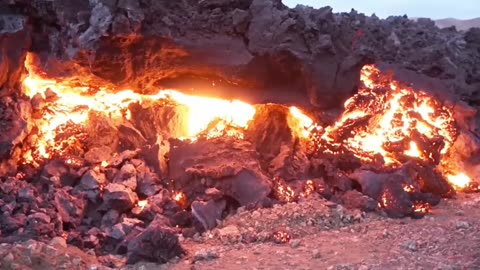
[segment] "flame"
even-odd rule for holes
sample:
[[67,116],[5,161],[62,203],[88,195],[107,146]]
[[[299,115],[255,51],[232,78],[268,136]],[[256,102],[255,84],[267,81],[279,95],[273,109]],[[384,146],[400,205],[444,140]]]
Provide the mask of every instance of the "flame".
[[411,157],[415,157],[418,158],[422,156],[422,154],[418,148],[417,144],[415,142],[411,141],[409,145],[410,145],[410,148],[404,152],[404,154]]
[[[385,166],[399,166],[412,158],[424,160],[437,165],[438,157],[446,154],[456,138],[456,132],[452,111],[424,92],[413,90],[385,76],[373,65],[366,65],[361,72],[361,80],[363,85],[356,94],[344,103],[345,110],[334,124],[324,128],[318,125],[313,119],[296,107],[289,107],[289,121],[293,120],[297,135],[312,144],[316,151],[336,154],[351,153],[365,162],[377,162],[380,158]],[[23,83],[24,94],[40,104],[44,102],[45,106],[38,105],[35,110],[41,110],[41,117],[34,122],[36,132],[29,137],[31,148],[24,151],[22,161],[26,164],[38,165],[40,161],[58,156],[64,156],[69,147],[82,146],[82,141],[87,135],[82,135],[83,130],[92,112],[105,115],[115,123],[132,120],[132,113],[129,109],[130,105],[157,102],[171,102],[185,109],[181,116],[184,120],[181,128],[184,132],[180,139],[196,140],[201,137],[208,139],[224,136],[228,136],[243,139],[244,132],[248,127],[256,112],[255,106],[241,101],[189,95],[173,90],[161,90],[151,95],[138,94],[130,90],[116,91],[112,89],[100,88],[95,89],[67,80],[54,80],[47,78],[36,67],[34,54],[28,54],[25,64],[28,74]],[[297,195],[293,189],[282,183],[275,187],[274,191],[279,199],[287,202],[295,199]],[[461,190],[467,187],[471,180],[464,174],[448,175],[448,180],[456,189]],[[179,204],[186,205],[186,196],[182,193],[176,193],[173,198]],[[308,182],[301,196],[312,194],[313,189]],[[101,168],[109,166],[108,161],[102,161]],[[384,207],[389,202],[386,198],[381,203]],[[412,189],[404,187],[407,192]]]
[[311,180],[307,180],[304,186],[304,191],[299,195],[306,198],[307,197],[314,193],[315,189],[315,185],[313,181]]
[[460,174],[452,175],[447,175],[447,179],[450,184],[457,190],[462,190],[466,188],[471,184],[472,180],[469,176],[464,173],[458,173]]
[[142,201],[138,201],[137,206],[142,210],[144,210],[147,205],[148,205],[148,201],[146,200],[140,200]]
[[242,137],[240,132],[225,130],[229,127],[245,129],[256,111],[254,106],[238,100],[224,100],[217,98],[194,96],[189,95],[173,90],[162,90],[153,95],[144,95],[136,93],[131,90],[125,90],[113,93],[105,89],[93,89],[81,86],[71,86],[68,81],[59,81],[43,78],[35,67],[33,54],[28,54],[25,64],[28,74],[23,83],[23,91],[30,98],[41,98],[45,100],[54,99],[47,109],[43,110],[43,118],[35,124],[39,128],[36,148],[31,153],[26,153],[24,159],[26,163],[33,163],[35,159],[47,159],[52,157],[52,153],[61,153],[65,143],[71,145],[78,139],[73,137],[66,142],[56,140],[57,135],[61,134],[62,127],[71,124],[82,126],[88,121],[90,111],[100,112],[112,119],[131,119],[131,113],[128,108],[132,103],[141,103],[148,101],[170,100],[187,108],[182,117],[186,118],[185,135],[183,139],[195,140],[200,133],[206,130],[209,125],[216,120],[222,120],[212,130],[212,134],[207,134],[207,138],[216,137],[224,133],[228,136]]
[[285,184],[281,183],[277,183],[275,188],[274,191],[276,195],[276,196],[280,201],[287,202],[291,202],[296,198],[296,194],[294,190],[289,186]]
[[413,205],[414,212],[419,213],[426,213],[430,212],[431,208],[430,204],[426,203],[416,202],[414,206]]
[[[371,65],[366,65],[361,72],[361,79],[364,85],[357,94],[345,102],[345,111],[334,125],[327,127],[321,137],[323,144],[324,151],[329,152],[348,151],[364,161],[374,161],[377,155],[381,155],[385,165],[398,165],[402,164],[400,152],[409,157],[419,158],[426,161],[431,159],[433,153],[423,154],[418,147],[417,143],[411,139],[414,135],[430,141],[432,145],[436,138],[441,138],[444,144],[439,154],[445,154],[453,143],[456,133],[452,111],[439,103],[434,99],[422,91],[415,91],[402,86],[397,82],[382,76],[377,68]],[[401,146],[403,142],[408,142],[409,150]]]
[[301,136],[303,136],[303,138],[310,138],[312,131],[321,129],[311,118],[304,114],[301,110],[294,106],[290,107],[290,115],[294,117],[294,119],[298,121],[301,130],[300,131]]
[[413,185],[407,184],[403,184],[403,190],[408,193],[410,193],[414,191],[415,189]]
[[172,197],[172,198],[177,204],[179,206],[182,208],[187,208],[188,206],[188,199],[184,192],[175,192]]

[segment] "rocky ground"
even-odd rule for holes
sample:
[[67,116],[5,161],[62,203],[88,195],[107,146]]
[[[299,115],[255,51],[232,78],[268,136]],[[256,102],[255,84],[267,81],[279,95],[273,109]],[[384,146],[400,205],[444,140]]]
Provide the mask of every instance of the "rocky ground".
[[[389,219],[377,214],[348,210],[333,203],[315,199],[268,209],[262,209],[254,211],[242,211],[226,219],[218,228],[202,236],[198,235],[191,239],[180,239],[189,254],[183,258],[179,258],[161,266],[147,263],[139,263],[122,269],[322,269],[478,269],[480,265],[479,255],[480,237],[478,233],[480,226],[480,196],[476,194],[463,194],[452,200],[446,200],[423,219]],[[0,248],[0,269],[105,269],[102,263],[117,269],[122,268],[123,259],[112,257],[96,258],[75,248],[66,246],[59,237],[48,244],[31,241],[19,244],[3,244]]]

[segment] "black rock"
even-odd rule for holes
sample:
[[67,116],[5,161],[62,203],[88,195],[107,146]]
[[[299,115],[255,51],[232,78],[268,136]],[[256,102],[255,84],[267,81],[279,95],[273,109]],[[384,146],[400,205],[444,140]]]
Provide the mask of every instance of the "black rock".
[[14,232],[21,228],[25,227],[27,221],[27,217],[23,214],[18,214],[14,216],[10,216],[9,214],[2,214],[0,220],[0,229],[3,234],[9,234]]
[[18,202],[26,202],[28,203],[34,201],[36,197],[35,198],[35,193],[32,187],[28,186],[23,188],[18,192]]
[[186,253],[180,244],[177,236],[173,230],[160,221],[153,221],[146,229],[129,241],[127,248],[127,260],[128,264],[133,264],[143,260],[158,263],[165,263],[175,257],[180,257]]
[[55,194],[54,198],[55,206],[61,219],[63,222],[75,227],[80,224],[85,213],[86,202],[83,198],[79,198],[75,196],[70,195],[66,190],[58,189]]
[[144,176],[139,179],[138,180],[137,192],[139,196],[146,197],[150,197],[154,195],[160,191],[161,189],[160,180],[156,174],[154,173],[146,173]]
[[191,204],[192,214],[197,222],[200,224],[200,231],[207,231],[212,229],[217,226],[217,220],[220,220],[222,218],[222,214],[226,207],[226,201],[224,200],[214,201],[212,200],[207,202],[195,201]]
[[101,226],[104,227],[108,228],[111,227],[119,221],[120,215],[119,211],[118,211],[114,209],[109,209],[103,216],[101,222]]
[[104,194],[103,198],[105,206],[110,209],[111,208],[115,209],[121,212],[128,210],[133,208],[138,200],[136,193],[131,190],[123,185],[114,183],[110,183],[105,187]]
[[106,184],[106,178],[104,174],[99,172],[95,170],[88,170],[82,177],[79,184],[73,189],[77,193],[85,193],[88,199],[93,202],[97,202],[99,200],[101,192],[101,187]]

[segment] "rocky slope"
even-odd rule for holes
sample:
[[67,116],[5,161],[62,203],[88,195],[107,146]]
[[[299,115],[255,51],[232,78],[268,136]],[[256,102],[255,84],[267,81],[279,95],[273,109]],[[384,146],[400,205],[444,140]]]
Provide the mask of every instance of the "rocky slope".
[[[10,62],[18,64],[27,49],[43,55],[43,63],[50,74],[57,77],[79,75],[82,82],[95,81],[120,87],[130,87],[143,92],[155,91],[158,87],[174,86],[188,90],[193,85],[206,89],[215,80],[217,93],[257,101],[264,101],[282,98],[284,102],[306,102],[320,108],[337,107],[355,91],[360,67],[367,62],[389,62],[400,68],[410,69],[440,80],[443,85],[462,94],[473,102],[480,80],[479,30],[472,30],[462,34],[451,29],[438,29],[432,20],[420,19],[416,22],[403,17],[391,17],[385,20],[356,13],[333,14],[330,7],[318,9],[300,6],[290,10],[278,0],[186,0],[178,1],[124,0],[120,1],[100,0],[87,2],[79,0],[30,1],[16,0],[1,3],[1,17],[0,32],[12,39],[22,33],[25,37],[13,49],[4,44],[0,58],[11,57]],[[14,64],[7,68],[10,74],[19,67]]]

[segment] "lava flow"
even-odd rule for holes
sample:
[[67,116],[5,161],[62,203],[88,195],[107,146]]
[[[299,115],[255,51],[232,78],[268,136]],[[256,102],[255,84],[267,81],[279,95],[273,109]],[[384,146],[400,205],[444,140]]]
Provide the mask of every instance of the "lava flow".
[[[89,87],[72,87],[66,82],[58,82],[54,80],[43,78],[35,67],[33,54],[28,54],[25,65],[29,75],[22,81],[25,94],[34,100],[41,99],[51,102],[47,109],[43,109],[43,115],[35,124],[38,129],[35,149],[25,155],[25,162],[31,164],[41,160],[51,158],[52,154],[60,154],[64,148],[65,140],[59,140],[57,136],[62,133],[62,129],[70,124],[77,125],[84,125],[88,120],[91,110],[100,113],[114,120],[129,119],[131,114],[128,108],[132,103],[141,103],[146,101],[159,102],[163,100],[174,101],[177,105],[184,105],[187,109],[182,117],[186,119],[186,124],[182,138],[195,140],[196,136],[207,129],[214,120],[219,120],[214,127],[209,128],[208,138],[219,136],[227,126],[245,129],[255,113],[254,106],[237,100],[229,101],[216,98],[211,98],[187,95],[174,90],[163,90],[153,95],[144,95],[135,93],[130,90],[126,90],[114,93],[110,92],[105,89],[100,89],[94,93]],[[227,131],[226,135],[237,136],[242,136],[237,133]],[[78,136],[72,136],[69,140],[76,140]]]
[[[333,125],[322,127],[296,107],[290,107],[289,114],[295,121],[297,136],[314,144],[315,152],[339,155],[349,152],[365,163],[380,164],[385,167],[397,168],[411,160],[418,160],[437,167],[456,139],[457,134],[452,111],[424,92],[410,89],[383,75],[374,65],[366,65],[361,72],[361,80],[363,84],[358,93],[345,102],[345,110]],[[153,95],[142,95],[129,90],[113,92],[101,88],[94,90],[88,87],[70,86],[68,82],[45,79],[36,68],[34,55],[29,54],[25,64],[28,74],[23,83],[24,93],[34,101],[40,100],[49,104],[42,108],[42,114],[33,125],[37,128],[35,135],[30,138],[32,148],[24,153],[24,163],[35,165],[55,155],[61,156],[67,147],[82,139],[81,132],[74,132],[88,122],[91,111],[99,113],[114,121],[128,121],[131,117],[129,106],[133,104],[171,102],[186,108],[182,113],[183,133],[177,138],[194,141],[201,135],[208,139],[223,136],[231,136],[241,139],[250,122],[256,114],[255,106],[238,100],[233,101],[188,95],[174,90],[162,90]],[[461,172],[449,172],[443,173],[457,190],[465,189],[472,180]],[[295,194],[286,187],[279,186],[278,190],[287,201],[292,200]]]
[[360,88],[359,92],[345,102],[345,111],[334,125],[326,128],[326,132],[322,135],[322,139],[327,146],[327,151],[344,151],[351,152],[359,158],[367,162],[375,161],[380,155],[385,165],[399,165],[409,158],[416,158],[438,164],[438,156],[446,153],[455,140],[456,131],[451,110],[443,106],[437,101],[423,92],[404,88],[398,82],[382,77],[379,70],[371,65],[366,65],[361,72],[361,79],[365,87]]

